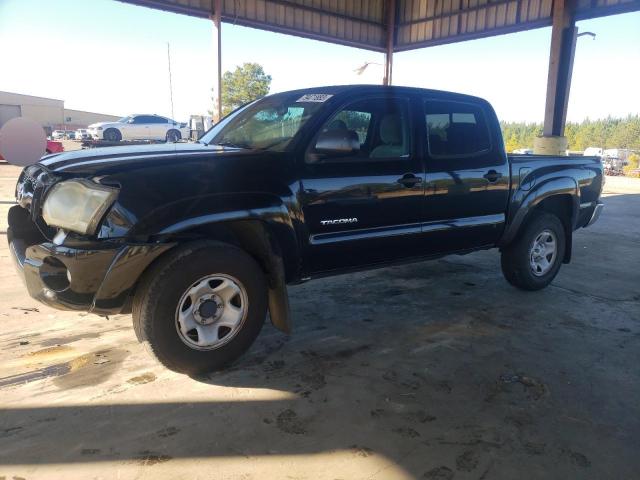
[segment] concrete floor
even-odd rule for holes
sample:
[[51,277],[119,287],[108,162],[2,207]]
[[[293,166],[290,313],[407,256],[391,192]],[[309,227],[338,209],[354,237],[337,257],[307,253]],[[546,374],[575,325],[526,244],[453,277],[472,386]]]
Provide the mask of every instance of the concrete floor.
[[[607,181],[606,209],[598,224],[575,235],[574,262],[563,267],[552,287],[537,293],[518,292],[503,280],[495,251],[314,281],[290,289],[296,333],[288,338],[267,324],[252,350],[230,370],[198,380],[174,374],[155,364],[136,342],[128,315],[104,319],[93,315],[55,311],[28,298],[9,261],[5,238],[0,238],[0,479],[69,479],[108,478],[170,479],[516,479],[632,479],[640,476],[640,181],[610,177]],[[6,232],[5,219],[18,169],[0,164],[0,231]]]

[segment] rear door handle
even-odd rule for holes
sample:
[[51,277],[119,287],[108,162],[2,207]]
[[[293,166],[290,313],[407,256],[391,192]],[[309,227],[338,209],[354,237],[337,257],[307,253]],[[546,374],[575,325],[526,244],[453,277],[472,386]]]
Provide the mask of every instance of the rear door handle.
[[398,183],[408,188],[411,188],[418,184],[422,183],[422,178],[410,173],[406,173],[408,174],[403,175],[403,177],[397,180],[397,184]]
[[494,170],[490,170],[490,171],[486,173],[486,174],[482,176],[489,181],[491,183],[495,182],[502,177],[502,174]]

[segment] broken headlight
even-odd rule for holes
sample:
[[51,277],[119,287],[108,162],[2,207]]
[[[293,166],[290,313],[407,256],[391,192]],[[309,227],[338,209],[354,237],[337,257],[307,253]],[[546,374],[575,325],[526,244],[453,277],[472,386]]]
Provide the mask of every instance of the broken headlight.
[[57,227],[83,234],[93,234],[99,222],[107,210],[113,203],[117,195],[117,189],[104,186],[82,179],[76,179],[61,182],[53,186],[45,198],[42,210],[43,219],[48,225]]

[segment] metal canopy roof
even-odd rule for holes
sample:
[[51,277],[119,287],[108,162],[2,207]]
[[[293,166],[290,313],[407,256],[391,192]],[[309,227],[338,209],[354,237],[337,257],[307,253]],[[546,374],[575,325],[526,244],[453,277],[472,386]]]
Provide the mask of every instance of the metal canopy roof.
[[[393,51],[397,52],[428,46],[455,42],[548,26],[552,24],[553,0],[397,0],[393,1],[385,0],[222,0],[221,17],[224,22],[383,52],[387,51],[387,18],[395,18]],[[576,19],[580,20],[640,10],[640,0],[576,0]],[[124,2],[204,18],[211,18],[216,0],[119,0]],[[389,6],[395,4],[395,15],[389,16]]]

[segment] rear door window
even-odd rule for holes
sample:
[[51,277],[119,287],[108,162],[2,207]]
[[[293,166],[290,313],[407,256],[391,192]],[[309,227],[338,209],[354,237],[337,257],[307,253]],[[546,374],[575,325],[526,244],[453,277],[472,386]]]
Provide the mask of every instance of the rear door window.
[[164,124],[168,123],[168,119],[164,118],[165,117],[154,116],[150,116],[148,117],[150,121],[148,123],[160,124]]
[[428,141],[428,150],[431,157],[440,158],[468,157],[484,154],[490,150],[491,144],[489,131],[483,111],[478,105],[460,102],[427,100],[425,104],[425,116]]

